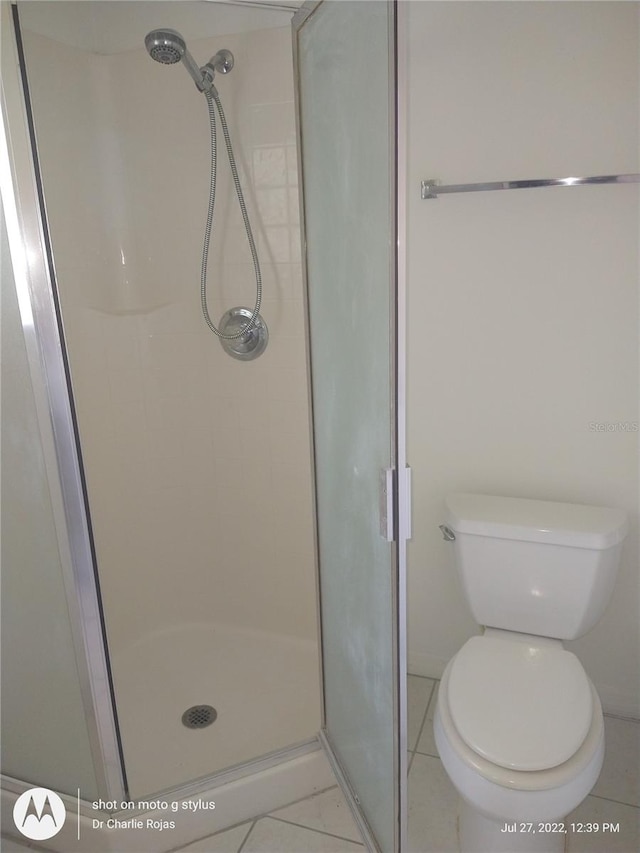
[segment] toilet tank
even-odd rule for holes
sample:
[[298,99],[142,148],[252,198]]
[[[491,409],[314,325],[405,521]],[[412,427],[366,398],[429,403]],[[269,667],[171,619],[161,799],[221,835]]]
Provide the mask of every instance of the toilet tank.
[[623,541],[627,532],[627,515],[620,509],[474,494],[454,494],[446,498],[445,524],[456,534],[453,543],[456,564],[465,594],[475,619],[481,625],[560,639],[574,639],[589,631],[599,620],[609,601],[616,579]]

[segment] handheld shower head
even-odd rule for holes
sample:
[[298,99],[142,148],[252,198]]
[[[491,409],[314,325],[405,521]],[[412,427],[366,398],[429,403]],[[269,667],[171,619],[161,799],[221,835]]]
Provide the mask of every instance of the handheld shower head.
[[167,28],[150,31],[145,38],[145,46],[151,58],[162,64],[171,65],[182,61],[193,79],[198,89],[202,92],[210,88],[211,83],[205,76],[187,49],[185,40],[177,31]]
[[182,60],[186,52],[186,44],[184,40],[177,31],[170,29],[152,30],[145,38],[145,46],[151,58],[160,63],[168,65],[177,63]]

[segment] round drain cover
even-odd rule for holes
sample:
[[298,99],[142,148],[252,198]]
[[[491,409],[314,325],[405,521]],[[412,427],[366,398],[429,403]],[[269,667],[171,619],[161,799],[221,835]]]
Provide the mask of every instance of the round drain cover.
[[182,723],[189,728],[203,728],[213,723],[217,717],[217,712],[211,705],[196,705],[187,709],[182,716]]

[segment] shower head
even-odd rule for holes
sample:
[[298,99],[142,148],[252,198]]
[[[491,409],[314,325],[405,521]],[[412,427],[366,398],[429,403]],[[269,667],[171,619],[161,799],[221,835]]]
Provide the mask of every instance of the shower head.
[[150,31],[145,38],[145,46],[151,58],[162,64],[171,65],[182,61],[192,77],[197,87],[201,92],[210,88],[211,83],[201,70],[187,49],[185,40],[177,31],[167,28]]
[[160,63],[169,65],[177,63],[184,57],[186,50],[186,44],[184,40],[177,31],[170,29],[162,29],[149,32],[145,38],[145,46],[151,58]]

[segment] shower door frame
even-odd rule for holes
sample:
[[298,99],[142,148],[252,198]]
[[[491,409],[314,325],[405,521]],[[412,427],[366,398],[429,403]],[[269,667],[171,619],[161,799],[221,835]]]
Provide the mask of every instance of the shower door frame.
[[[391,249],[390,281],[392,320],[389,368],[393,391],[392,433],[393,497],[393,539],[392,543],[394,635],[392,639],[394,666],[394,719],[396,723],[394,772],[395,792],[394,812],[395,828],[394,851],[400,853],[408,848],[407,673],[407,542],[411,537],[411,470],[407,463],[406,442],[406,187],[407,106],[406,93],[407,72],[406,13],[400,0],[386,0],[389,19],[388,61],[389,65],[389,140],[391,159],[389,164],[391,179],[389,202],[394,240]],[[318,639],[320,651],[320,682],[322,706],[320,740],[364,840],[371,851],[380,850],[360,807],[358,798],[333,748],[327,731],[324,666],[322,660],[322,622],[315,472],[316,458],[313,421],[313,398],[310,394],[310,437],[313,467],[313,497],[317,598]],[[306,259],[306,237],[301,109],[300,59],[298,32],[325,0],[306,0],[292,19],[292,32],[298,163],[300,221],[302,243],[302,264],[306,322],[308,388],[312,390],[312,378],[308,273]]]
[[[121,803],[130,799],[118,727],[116,698],[111,679],[106,631],[102,609],[87,496],[56,282],[55,259],[50,241],[46,207],[19,23],[19,0],[0,0],[2,55],[2,77],[0,81],[0,185],[2,200],[9,209],[7,224],[19,305],[53,507],[82,697],[97,785],[98,800]],[[306,796],[326,784],[328,776],[319,739],[315,736],[161,792],[180,799],[215,790],[223,801],[232,796],[231,785],[245,779],[257,779],[255,789],[266,812],[282,807],[278,785],[293,799],[303,790]],[[76,809],[84,822],[97,814],[81,790],[77,802],[63,793],[68,809]],[[2,776],[2,793],[20,794],[33,783]],[[255,817],[252,806],[239,813],[243,821]],[[274,777],[272,771],[283,767],[283,777]]]
[[[9,230],[28,357],[35,391],[46,462],[55,505],[56,528],[65,570],[67,596],[99,793],[102,799],[123,800],[128,796],[122,761],[95,566],[86,494],[61,327],[56,305],[55,270],[50,247],[38,166],[36,139],[29,121],[28,89],[21,73],[11,16],[14,3],[2,2],[3,77],[1,91],[2,116],[12,168],[0,150],[2,194],[14,205],[16,214]],[[404,114],[402,61],[390,74],[397,84],[388,93],[395,121],[388,130],[394,138],[395,161],[391,164],[397,189],[388,202],[395,213],[396,249],[393,258],[396,287],[395,328],[396,411],[395,458],[396,469],[394,607],[398,617],[394,654],[397,666],[394,706],[398,721],[396,781],[396,833],[398,850],[404,846],[406,819],[406,633],[405,575],[409,509],[404,429],[405,341],[404,318],[404,193],[403,166]],[[364,821],[359,821],[372,850],[376,848]],[[402,19],[402,4],[387,0],[395,8],[398,22]],[[389,57],[402,57],[402,44]],[[242,767],[228,775],[244,775]],[[279,759],[267,757],[268,765]]]
[[2,133],[0,156],[0,187],[5,213],[19,306],[54,517],[80,685],[99,798],[121,801],[128,796],[108,655],[82,463],[57,296],[55,269],[47,222],[35,131],[33,126],[16,1],[1,3],[2,75],[0,90]]

